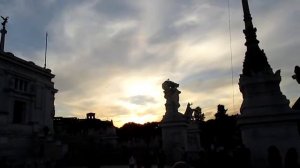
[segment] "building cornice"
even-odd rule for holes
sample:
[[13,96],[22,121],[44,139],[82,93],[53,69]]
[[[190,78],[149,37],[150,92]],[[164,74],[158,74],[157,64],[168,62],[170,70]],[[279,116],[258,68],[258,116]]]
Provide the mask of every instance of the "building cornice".
[[41,67],[30,61],[27,61],[17,57],[13,54],[8,52],[0,52],[0,60],[6,61],[7,62],[18,66],[34,72],[37,73],[44,75],[50,78],[54,78],[55,76],[56,75],[52,74],[50,69],[46,69]]

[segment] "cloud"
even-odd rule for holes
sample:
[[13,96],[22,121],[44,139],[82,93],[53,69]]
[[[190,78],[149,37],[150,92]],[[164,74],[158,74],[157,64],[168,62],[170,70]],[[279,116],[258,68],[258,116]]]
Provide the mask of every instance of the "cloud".
[[155,99],[152,97],[141,95],[136,95],[138,96],[133,96],[126,99],[128,101],[133,104],[140,105],[145,105],[151,103],[149,104],[154,103],[156,103]]
[[[86,112],[94,111],[100,119],[113,119],[116,125],[120,126],[126,122],[133,121],[142,123],[148,121],[159,121],[164,113],[164,105],[165,101],[161,84],[168,78],[180,84],[179,88],[182,92],[180,96],[181,112],[185,110],[187,102],[193,102],[195,106],[200,106],[207,115],[207,119],[213,117],[218,104],[225,104],[231,113],[237,113],[242,99],[238,86],[239,73],[241,73],[245,50],[243,30],[244,29],[241,1],[231,1],[231,34],[233,54],[231,68],[231,56],[229,48],[229,24],[227,1],[211,0],[198,1],[194,0],[186,0],[183,4],[182,0],[167,1],[155,0],[151,1],[145,0],[135,1],[131,0],[89,1],[62,1],[52,0],[40,1],[34,0],[26,2],[15,0],[1,2],[0,9],[4,15],[10,16],[7,38],[6,48],[20,57],[33,61],[39,65],[43,65],[45,32],[49,32],[48,49],[48,66],[56,75],[55,80],[55,87],[59,89],[55,100],[57,116],[75,116],[84,118]],[[282,69],[283,78],[281,85],[283,93],[293,101],[297,98],[297,85],[290,77],[299,56],[299,23],[295,21],[298,17],[300,1],[296,0],[285,1],[275,0],[253,0],[249,2],[253,17],[254,24],[258,29],[258,38],[261,42],[260,46],[265,50],[270,63],[274,70]],[[235,98],[235,103],[233,103],[233,93]]]

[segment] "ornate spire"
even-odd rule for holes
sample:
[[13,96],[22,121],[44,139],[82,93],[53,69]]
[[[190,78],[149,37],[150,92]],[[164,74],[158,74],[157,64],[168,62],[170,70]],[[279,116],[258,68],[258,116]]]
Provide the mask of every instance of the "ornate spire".
[[254,74],[261,73],[269,73],[273,74],[272,68],[270,66],[267,60],[267,58],[263,50],[260,49],[258,44],[259,44],[256,33],[257,29],[253,26],[251,14],[249,9],[248,0],[242,0],[243,9],[244,15],[245,28],[243,32],[244,32],[246,40],[245,47],[246,45],[247,49],[243,66],[243,75],[250,76]]
[[8,20],[8,17],[5,17],[5,19],[2,15],[1,17],[3,20],[2,25],[3,27],[0,32],[1,32],[1,36],[0,47],[0,51],[3,52],[4,52],[5,37],[5,35],[7,32],[6,27],[5,27]]

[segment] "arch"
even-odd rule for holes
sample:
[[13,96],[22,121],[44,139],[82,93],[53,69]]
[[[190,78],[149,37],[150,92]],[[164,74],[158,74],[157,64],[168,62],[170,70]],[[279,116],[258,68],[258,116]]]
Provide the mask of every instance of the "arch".
[[280,152],[276,146],[273,145],[269,147],[268,150],[268,164],[269,166],[267,167],[272,168],[282,168],[282,158]]

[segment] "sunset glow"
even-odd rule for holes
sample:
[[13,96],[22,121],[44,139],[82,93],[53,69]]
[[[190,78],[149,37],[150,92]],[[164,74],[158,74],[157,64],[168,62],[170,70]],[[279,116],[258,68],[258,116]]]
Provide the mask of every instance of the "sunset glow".
[[[6,50],[26,60],[32,61],[41,66],[44,64],[44,36],[47,31],[49,35],[47,59],[47,66],[56,75],[54,79],[55,86],[59,91],[55,97],[56,116],[85,118],[85,114],[89,112],[95,112],[98,119],[105,120],[113,120],[115,125],[119,127],[128,122],[142,123],[161,120],[165,110],[165,101],[161,84],[168,79],[180,84],[180,112],[184,112],[188,102],[193,102],[193,107],[200,106],[206,115],[206,119],[213,118],[218,104],[224,104],[230,114],[238,114],[242,97],[238,88],[238,84],[245,52],[241,2],[232,0],[231,11],[232,67],[229,36],[228,7],[226,1],[214,0],[195,1],[197,0],[184,1],[139,0],[117,1],[113,0],[105,1],[59,1],[55,0],[33,1],[26,2],[13,0],[3,2],[0,6],[3,15],[11,18],[8,24]],[[300,1],[274,1],[271,5],[270,1],[252,0],[254,18],[254,22],[258,29],[257,35],[262,42],[261,46],[265,51],[274,70],[281,69],[283,76],[281,86],[283,92],[292,103],[298,98],[297,85],[291,78],[295,64],[299,63],[299,37],[297,17],[295,13],[299,11]]]

